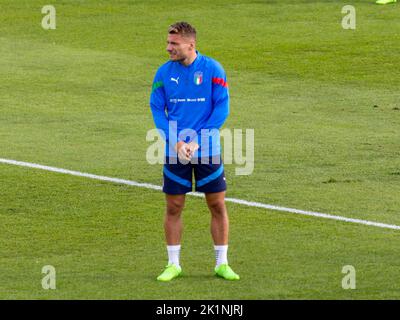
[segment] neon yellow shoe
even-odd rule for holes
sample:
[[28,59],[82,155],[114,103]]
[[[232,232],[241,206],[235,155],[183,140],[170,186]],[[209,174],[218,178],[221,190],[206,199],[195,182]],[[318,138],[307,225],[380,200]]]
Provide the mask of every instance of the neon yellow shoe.
[[181,275],[182,271],[182,268],[177,266],[173,264],[168,264],[165,269],[157,278],[158,281],[162,281],[165,282],[170,281],[175,278]]
[[215,268],[215,274],[218,276],[223,278],[227,280],[238,280],[240,279],[239,275],[234,272],[227,264],[221,264],[221,265]]
[[377,4],[388,4],[395,3],[398,1],[396,0],[377,0],[376,3]]

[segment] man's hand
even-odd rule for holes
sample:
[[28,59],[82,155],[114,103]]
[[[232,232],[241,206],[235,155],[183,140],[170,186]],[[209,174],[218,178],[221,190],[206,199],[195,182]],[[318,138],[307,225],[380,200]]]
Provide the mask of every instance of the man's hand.
[[195,152],[195,151],[199,149],[199,145],[195,142],[193,141],[188,144],[189,150],[190,154],[189,152],[190,158],[193,157],[193,156]]
[[178,156],[179,159],[187,161],[190,161],[193,156],[195,152],[199,147],[199,145],[193,141],[188,144],[182,141],[179,141],[175,146],[175,151],[177,152]]
[[191,158],[190,155],[189,145],[182,141],[179,141],[175,146],[175,150],[177,153],[179,159],[187,161],[190,161]]

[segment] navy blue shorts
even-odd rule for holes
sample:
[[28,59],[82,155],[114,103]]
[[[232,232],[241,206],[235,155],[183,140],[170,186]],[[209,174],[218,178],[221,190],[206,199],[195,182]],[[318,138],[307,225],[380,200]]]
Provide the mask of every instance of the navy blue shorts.
[[192,178],[194,173],[195,181],[195,191],[207,193],[212,193],[224,191],[226,190],[226,184],[224,172],[224,168],[221,157],[220,155],[208,158],[208,164],[202,163],[202,159],[196,159],[198,163],[193,163],[195,160],[183,165],[177,158],[167,157],[165,159],[163,170],[163,192],[167,194],[184,194],[192,191]]

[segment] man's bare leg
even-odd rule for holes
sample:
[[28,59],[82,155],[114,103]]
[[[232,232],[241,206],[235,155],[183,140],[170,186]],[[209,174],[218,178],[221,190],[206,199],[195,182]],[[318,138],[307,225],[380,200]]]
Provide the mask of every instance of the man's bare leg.
[[184,207],[185,199],[185,194],[177,195],[170,195],[166,194],[166,209],[164,222],[165,238],[167,243],[168,259],[168,264],[165,270],[157,278],[157,280],[166,282],[171,280],[177,277],[181,274],[182,270],[180,266],[179,260],[180,250],[180,243],[182,235],[182,222],[181,215]]
[[213,240],[215,245],[228,245],[229,221],[227,211],[225,204],[225,192],[224,192],[210,193],[206,193],[206,201],[209,209],[211,213],[211,232]]
[[227,211],[225,204],[225,192],[209,193],[206,194],[206,201],[211,214],[211,232],[214,242],[214,246],[216,257],[216,261],[215,274],[227,280],[238,280],[241,278],[229,267],[227,257],[229,226],[229,221]]
[[164,223],[165,237],[167,245],[180,245],[182,234],[183,227],[182,222],[181,215],[184,207],[185,201],[185,194],[177,195],[172,195],[166,194],[166,209]]

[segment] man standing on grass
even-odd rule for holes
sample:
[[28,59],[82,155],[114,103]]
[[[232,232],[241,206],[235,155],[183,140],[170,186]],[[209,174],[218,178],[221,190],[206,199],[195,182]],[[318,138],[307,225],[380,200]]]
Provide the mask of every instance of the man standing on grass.
[[227,259],[229,225],[227,212],[225,204],[225,195],[226,185],[220,147],[219,129],[225,121],[229,112],[229,96],[225,73],[221,65],[216,61],[199,53],[196,49],[196,30],[189,24],[185,22],[179,22],[170,26],[168,31],[167,50],[171,59],[159,68],[154,79],[150,101],[150,105],[155,124],[166,141],[165,161],[163,171],[163,191],[166,195],[166,209],[164,227],[169,261],[164,271],[158,276],[157,281],[169,281],[181,275],[182,271],[179,261],[182,227],[181,214],[184,207],[186,193],[192,191],[192,174],[194,173],[196,183],[194,187],[196,191],[205,193],[206,202],[211,213],[211,232],[214,243],[216,258],[215,274],[227,280],[238,280],[239,276],[229,267]]

